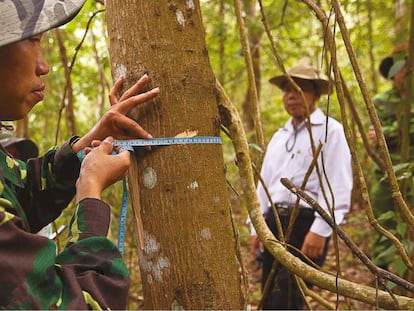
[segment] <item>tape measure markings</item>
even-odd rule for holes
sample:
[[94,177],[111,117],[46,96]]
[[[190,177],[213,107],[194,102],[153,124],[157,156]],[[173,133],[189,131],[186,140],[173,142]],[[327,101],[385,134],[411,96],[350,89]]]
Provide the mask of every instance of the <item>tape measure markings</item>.
[[[220,137],[210,136],[198,136],[194,137],[179,137],[143,139],[118,140],[114,140],[114,146],[120,147],[121,151],[126,150],[133,152],[133,147],[158,146],[176,145],[185,144],[222,144],[222,141]],[[86,151],[82,150],[76,154],[81,162],[85,156],[85,152]],[[112,153],[116,154],[115,152]]]
[[114,143],[115,146],[124,147],[132,147],[155,146],[175,145],[184,144],[222,144],[222,141],[220,137],[210,136],[198,136],[194,137],[173,137],[145,139],[118,140],[115,140]]
[[123,178],[123,190],[122,201],[120,210],[120,214],[118,232],[118,248],[121,254],[125,253],[124,252],[125,232],[127,216],[128,196],[127,182],[126,178]]

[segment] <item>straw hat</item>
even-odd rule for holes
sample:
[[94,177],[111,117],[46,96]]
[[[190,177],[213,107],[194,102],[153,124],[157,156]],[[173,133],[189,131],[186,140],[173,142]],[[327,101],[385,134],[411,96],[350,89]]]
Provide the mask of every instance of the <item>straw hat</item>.
[[[299,62],[300,63],[288,69],[287,70],[287,74],[292,78],[297,78],[301,79],[310,80],[314,82],[318,87],[319,91],[323,94],[330,94],[329,82],[328,78],[319,71],[310,65]],[[281,75],[273,77],[268,81],[282,89],[286,82],[287,84],[287,79],[285,75]]]
[[37,34],[41,33],[69,22],[80,10],[86,0],[2,0],[0,3],[0,46],[2,46],[25,39]]

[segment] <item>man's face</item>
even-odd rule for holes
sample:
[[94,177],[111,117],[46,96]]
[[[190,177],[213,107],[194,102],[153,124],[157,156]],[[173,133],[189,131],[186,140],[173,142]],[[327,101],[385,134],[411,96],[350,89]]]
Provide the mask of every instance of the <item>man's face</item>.
[[43,56],[40,45],[41,35],[37,35],[28,39],[4,46],[0,48],[0,120],[6,121],[23,119],[33,107],[43,99],[45,86],[40,76],[49,73],[49,66]]
[[319,98],[319,94],[317,93],[316,86],[313,82],[309,80],[299,79],[293,79],[296,83],[301,89],[304,95],[306,102],[306,104],[303,100],[299,92],[295,90],[287,83],[282,87],[283,95],[283,101],[285,109],[292,117],[294,120],[301,121],[305,119],[307,115],[307,111],[306,106],[307,104],[310,113],[312,113],[315,109],[316,102]]
[[398,90],[401,95],[403,95],[404,94],[405,78],[407,74],[407,67],[403,67],[400,71],[395,74],[393,78],[392,77],[394,87]]

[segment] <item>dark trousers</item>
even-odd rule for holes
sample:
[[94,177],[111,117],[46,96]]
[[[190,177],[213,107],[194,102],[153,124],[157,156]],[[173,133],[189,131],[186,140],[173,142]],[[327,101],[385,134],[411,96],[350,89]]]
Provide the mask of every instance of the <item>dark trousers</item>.
[[[304,306],[304,301],[298,289],[293,275],[282,265],[278,265],[274,279],[269,289],[267,297],[263,300],[263,310],[303,310]],[[294,224],[288,244],[299,250],[301,249],[306,235],[309,231],[314,219],[313,210],[305,209],[300,209],[299,214]],[[266,248],[263,254],[263,260],[262,289],[263,289],[272,268],[274,258]],[[277,238],[277,233],[275,220],[272,211],[265,214],[265,220],[270,229]],[[313,260],[317,265],[322,266],[325,260],[328,248],[329,239],[327,239],[324,250],[323,255],[319,258]],[[286,231],[289,221],[290,213],[280,217],[284,233]],[[288,248],[291,253],[305,261],[305,259],[298,251]],[[309,283],[306,283],[309,287],[313,286]]]

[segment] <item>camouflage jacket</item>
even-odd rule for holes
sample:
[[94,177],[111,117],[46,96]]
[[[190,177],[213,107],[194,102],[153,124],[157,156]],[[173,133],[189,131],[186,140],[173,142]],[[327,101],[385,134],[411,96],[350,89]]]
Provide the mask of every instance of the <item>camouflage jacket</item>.
[[[376,95],[373,97],[373,102],[376,108],[379,119],[380,119],[389,152],[394,164],[399,164],[400,156],[402,125],[402,115],[404,112],[404,100],[397,92],[395,88],[392,88],[384,92]],[[410,154],[412,158],[414,154],[414,118],[410,117]],[[410,109],[413,110],[414,106]]]
[[128,272],[120,254],[114,244],[106,238],[110,221],[110,210],[108,204],[96,199],[85,199],[77,204],[69,225],[68,243],[60,254],[56,254],[56,245],[54,241],[35,233],[56,218],[72,199],[75,192],[75,184],[79,171],[79,161],[71,149],[70,144],[66,143],[59,148],[48,151],[43,157],[30,160],[26,163],[12,159],[1,147],[0,155],[0,309],[125,309],[129,286]]

